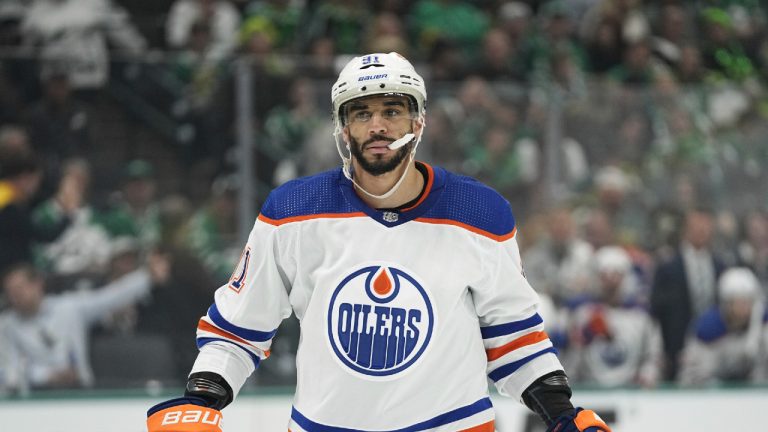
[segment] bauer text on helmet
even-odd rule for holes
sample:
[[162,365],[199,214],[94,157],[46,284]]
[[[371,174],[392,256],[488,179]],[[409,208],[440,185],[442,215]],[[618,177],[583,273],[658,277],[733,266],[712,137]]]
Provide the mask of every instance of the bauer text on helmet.
[[333,86],[331,94],[334,124],[338,132],[347,122],[342,108],[345,103],[358,98],[376,95],[399,95],[406,96],[411,104],[410,108],[416,116],[424,115],[427,96],[424,81],[410,62],[399,54],[393,53],[379,53],[369,54],[353,58],[342,70],[337,81]]

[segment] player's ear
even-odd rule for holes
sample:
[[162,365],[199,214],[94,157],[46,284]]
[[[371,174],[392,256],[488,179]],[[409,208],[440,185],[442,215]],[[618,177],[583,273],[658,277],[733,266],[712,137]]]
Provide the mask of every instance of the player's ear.
[[348,126],[344,126],[342,129],[342,137],[345,144],[349,145],[350,141],[349,128]]
[[416,136],[420,136],[420,135],[423,131],[425,124],[425,116],[421,115],[413,121],[413,132]]

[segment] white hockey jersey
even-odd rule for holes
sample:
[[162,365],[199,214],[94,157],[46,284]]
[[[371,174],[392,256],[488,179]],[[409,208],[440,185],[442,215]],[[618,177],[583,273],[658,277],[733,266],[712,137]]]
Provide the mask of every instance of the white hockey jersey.
[[211,371],[221,374],[237,391],[256,366],[269,355],[270,342],[280,322],[294,311],[302,326],[297,358],[298,381],[289,427],[292,432],[413,431],[494,431],[494,414],[488,392],[488,376],[503,394],[519,399],[524,389],[540,376],[562,368],[537,312],[537,295],[523,276],[510,205],[498,193],[476,181],[425,165],[429,174],[425,193],[414,206],[399,212],[379,211],[366,206],[339,169],[288,183],[273,191],[259,215],[231,281],[215,293],[215,302],[199,323],[197,339],[201,352],[192,371]]

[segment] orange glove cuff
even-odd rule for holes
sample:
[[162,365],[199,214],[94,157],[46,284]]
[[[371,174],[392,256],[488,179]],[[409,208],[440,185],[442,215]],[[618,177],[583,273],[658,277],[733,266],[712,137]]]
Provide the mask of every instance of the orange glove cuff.
[[574,419],[574,423],[580,431],[583,431],[590,427],[595,427],[605,432],[611,432],[610,428],[594,411],[590,410],[581,410]]
[[147,426],[148,432],[222,432],[222,423],[223,417],[220,411],[214,409],[191,404],[185,404],[171,407],[157,412],[147,418]]

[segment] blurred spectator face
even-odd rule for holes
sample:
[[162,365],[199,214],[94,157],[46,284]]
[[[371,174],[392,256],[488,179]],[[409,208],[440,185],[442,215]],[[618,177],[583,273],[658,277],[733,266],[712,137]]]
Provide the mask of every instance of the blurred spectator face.
[[45,92],[47,99],[57,105],[63,105],[69,101],[71,93],[71,88],[69,78],[63,74],[57,74],[50,77],[45,80]]
[[712,216],[706,212],[696,211],[690,211],[686,217],[685,230],[684,239],[696,249],[708,248],[710,244],[714,230],[714,222]]
[[584,227],[585,240],[591,244],[596,251],[599,248],[607,245],[613,243],[613,228],[609,217],[605,211],[595,210],[590,215]]
[[725,320],[730,329],[742,329],[748,326],[753,308],[754,299],[750,298],[735,298],[723,301],[722,308]]
[[223,224],[229,223],[233,223],[236,216],[238,191],[237,179],[232,177],[222,177],[217,179],[213,182],[212,189],[212,204],[211,208],[215,217]]
[[619,294],[625,275],[625,273],[618,271],[602,271],[598,273],[600,284],[601,293],[606,300],[615,298],[616,295]]
[[291,102],[293,106],[314,106],[316,101],[314,84],[309,79],[300,79],[295,81],[291,89]]
[[409,45],[405,38],[400,19],[394,14],[386,12],[380,14],[375,18],[372,33],[368,35],[367,52],[398,52],[404,55],[408,54]]
[[684,38],[687,27],[686,16],[685,12],[679,5],[666,5],[662,10],[660,32],[662,37],[673,42],[679,42]]
[[123,191],[126,202],[133,208],[145,208],[154,200],[156,188],[154,181],[148,178],[134,178],[128,180],[123,187]]
[[23,266],[12,270],[3,277],[3,288],[7,299],[11,307],[19,313],[25,316],[30,316],[36,314],[44,297],[44,283],[43,278],[35,274],[29,267]]
[[438,80],[455,80],[464,68],[464,57],[457,45],[451,41],[440,39],[433,44],[430,53],[430,64],[432,71],[433,79]]
[[674,100],[678,99],[679,87],[675,77],[670,73],[665,72],[663,73],[659,73],[654,76],[654,87],[660,97]]
[[246,40],[245,47],[247,53],[257,55],[263,55],[270,54],[273,49],[273,39],[265,32],[255,32]]
[[551,214],[549,220],[549,229],[551,240],[557,245],[565,245],[573,238],[574,228],[570,210],[568,209],[558,209]]
[[83,159],[72,159],[65,162],[62,172],[62,177],[70,177],[74,183],[75,182],[80,189],[84,191],[89,187],[91,176],[90,168],[87,161]]
[[708,40],[717,45],[723,45],[727,43],[730,39],[730,29],[723,25],[715,23],[709,23],[706,27],[706,33]]
[[485,109],[489,104],[491,98],[489,89],[487,83],[484,79],[477,77],[469,77],[464,82],[458,93],[458,99],[465,109],[469,111],[472,109]]
[[483,45],[484,58],[486,62],[489,62],[496,65],[505,63],[511,54],[512,48],[509,38],[503,31],[496,29],[492,29],[487,32],[484,38]]
[[763,213],[757,212],[752,212],[747,215],[745,223],[746,239],[752,244],[758,246],[768,246],[768,218]]
[[676,137],[685,136],[693,130],[693,123],[688,112],[684,109],[679,108],[667,113],[668,125],[671,133]]
[[237,193],[233,190],[229,190],[214,199],[213,204],[213,211],[217,219],[218,220],[224,222],[233,222],[236,216],[237,204]]
[[682,80],[687,81],[698,79],[701,73],[701,54],[699,49],[696,45],[688,45],[681,47],[680,58],[678,65],[678,72]]
[[401,36],[402,32],[402,24],[399,18],[394,13],[381,13],[376,18],[374,24],[376,34],[383,36]]
[[509,148],[510,139],[508,130],[506,128],[494,127],[489,129],[485,136],[486,149],[494,158],[503,157]]
[[634,112],[621,118],[621,124],[619,130],[619,138],[623,148],[621,153],[636,161],[645,157],[646,148],[650,141],[649,132],[651,128],[646,117],[639,113]]
[[545,30],[549,38],[553,40],[561,40],[566,39],[570,36],[572,25],[570,18],[568,17],[566,13],[557,12],[550,16],[545,23]]
[[625,54],[625,65],[631,70],[645,70],[649,65],[651,52],[647,43],[643,42],[637,42],[628,47]]
[[43,174],[41,170],[40,170],[19,175],[15,183],[17,187],[17,191],[22,202],[26,202],[34,197],[39,188],[43,178]]
[[697,201],[697,197],[696,188],[692,179],[686,175],[681,175],[676,179],[674,187],[675,196],[674,197],[678,208],[687,210],[694,207]]
[[552,68],[554,79],[562,85],[567,86],[573,77],[576,71],[576,67],[571,56],[567,52],[558,50],[553,55],[552,60]]
[[5,152],[31,152],[32,150],[28,135],[24,129],[13,126],[5,126],[0,129],[0,151]]
[[308,52],[308,63],[307,65],[314,74],[322,76],[326,75],[330,77],[336,75],[335,68],[335,43],[333,39],[329,37],[320,37],[313,40],[310,44]]
[[335,53],[335,47],[333,39],[329,37],[323,37],[317,39],[313,41],[310,50],[310,54],[313,58],[318,59],[324,59],[328,60],[331,65],[334,59]]
[[620,44],[620,33],[615,25],[611,21],[603,20],[598,26],[595,36],[595,43],[598,47],[602,47],[605,49],[613,48],[614,49],[618,49]]

